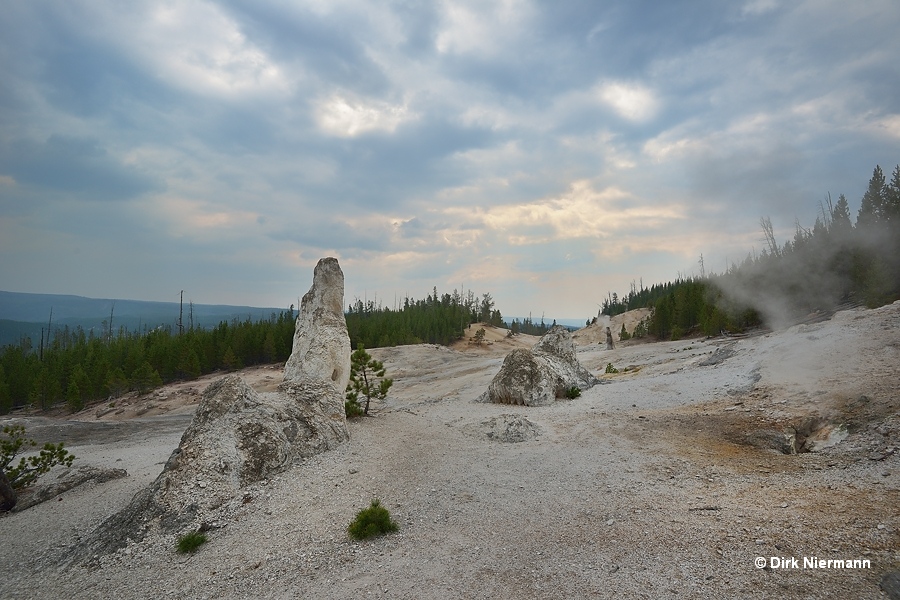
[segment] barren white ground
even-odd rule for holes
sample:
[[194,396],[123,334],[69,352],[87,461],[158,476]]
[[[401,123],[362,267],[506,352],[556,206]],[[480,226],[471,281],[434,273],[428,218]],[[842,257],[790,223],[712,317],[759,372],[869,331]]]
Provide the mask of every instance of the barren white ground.
[[[65,440],[79,463],[128,469],[129,477],[103,484],[87,484],[30,509],[0,518],[0,598],[435,598],[885,598],[878,585],[885,573],[900,569],[900,383],[900,302],[880,309],[843,311],[829,321],[738,339],[723,338],[656,343],[620,343],[608,352],[599,327],[579,334],[579,360],[607,383],[546,408],[475,404],[511,347],[535,342],[524,335],[510,342],[492,330],[492,345],[478,348],[463,343],[452,349],[426,345],[375,350],[395,382],[387,401],[374,406],[373,416],[350,422],[351,442],[243,491],[247,500],[221,520],[196,555],[175,553],[175,536],[155,536],[99,560],[99,565],[61,569],[52,565],[68,546],[122,506],[156,477],[186,427],[203,388],[216,377],[170,386],[149,396],[94,407],[75,416],[13,415],[41,440]],[[806,416],[821,416],[848,425],[850,436],[824,451],[791,456],[743,444],[748,432],[797,424]],[[378,497],[399,523],[399,532],[363,543],[350,540],[345,529],[356,512]],[[870,560],[868,570],[756,568],[756,557],[813,558]],[[492,420],[502,415],[521,415],[539,427],[539,435],[518,444],[490,439]],[[276,366],[245,371],[246,380],[259,389],[271,389],[282,377]],[[718,347],[734,352],[716,365],[699,366]],[[608,362],[621,373],[604,375]]]

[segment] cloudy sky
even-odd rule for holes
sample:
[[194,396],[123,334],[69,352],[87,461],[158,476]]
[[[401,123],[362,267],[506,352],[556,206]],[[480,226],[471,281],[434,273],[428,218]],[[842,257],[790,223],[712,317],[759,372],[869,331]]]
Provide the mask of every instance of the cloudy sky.
[[656,283],[699,272],[699,256],[713,272],[763,247],[759,217],[770,216],[782,241],[792,235],[795,219],[810,227],[826,194],[846,194],[854,214],[876,163],[889,173],[900,159],[900,4],[896,0],[607,1],[464,1],[256,0],[252,2],[82,1],[0,0],[0,290],[177,302],[180,289],[195,302],[287,307],[309,288],[313,265],[322,256],[338,256],[346,276],[346,299],[413,297],[460,288],[491,292],[503,314],[587,319],[608,291],[628,292],[630,282]]

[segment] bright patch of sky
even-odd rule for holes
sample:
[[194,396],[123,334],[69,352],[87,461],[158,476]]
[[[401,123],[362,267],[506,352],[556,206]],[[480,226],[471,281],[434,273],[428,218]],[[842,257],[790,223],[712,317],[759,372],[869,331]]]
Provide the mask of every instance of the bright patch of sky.
[[655,2],[643,1],[541,3],[525,0],[401,3],[341,2],[91,0],[0,2],[0,267],[0,289],[172,301],[181,289],[196,302],[287,307],[306,291],[317,259],[337,255],[345,271],[347,302],[364,297],[385,300],[464,288],[492,294],[504,315],[590,318],[608,291],[627,292],[633,280],[654,283],[698,273],[701,252],[707,270],[719,271],[763,246],[759,217],[770,216],[781,240],[791,238],[796,221],[811,227],[827,194],[846,193],[854,213],[876,163],[889,173],[900,160],[900,4],[892,0],[842,1]]

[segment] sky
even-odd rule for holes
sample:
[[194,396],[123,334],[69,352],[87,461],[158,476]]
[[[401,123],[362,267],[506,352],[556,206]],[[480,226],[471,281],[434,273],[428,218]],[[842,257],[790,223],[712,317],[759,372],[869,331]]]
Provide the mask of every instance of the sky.
[[827,195],[846,194],[854,217],[876,163],[889,175],[900,159],[900,6],[896,0],[596,1],[541,2],[309,0],[202,1],[0,0],[0,290],[178,302],[180,292],[196,303],[288,307],[308,290],[318,258],[336,256],[345,274],[345,304],[359,298],[394,306],[395,299],[464,290],[490,293],[504,316],[592,317],[608,293],[699,274],[720,271],[765,246],[759,218],[770,216],[780,242],[792,238],[796,222],[811,227]]

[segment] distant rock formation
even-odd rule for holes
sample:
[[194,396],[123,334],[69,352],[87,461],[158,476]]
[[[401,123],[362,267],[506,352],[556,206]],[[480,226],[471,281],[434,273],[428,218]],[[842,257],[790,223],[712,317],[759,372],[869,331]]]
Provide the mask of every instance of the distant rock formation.
[[350,355],[352,351],[343,311],[344,277],[337,260],[333,258],[322,258],[315,267],[312,287],[303,297],[296,323],[292,352],[285,366],[283,381],[298,381],[308,378],[319,379],[324,375],[332,381],[342,395],[347,386],[350,374]]
[[557,398],[564,398],[571,387],[577,387],[582,390],[592,387],[599,381],[577,361],[575,345],[567,329],[558,325],[549,330],[532,349],[515,349],[507,355],[500,370],[490,383],[487,391],[478,398],[479,402],[540,406],[552,404]]
[[70,562],[114,551],[126,545],[129,540],[141,540],[153,527],[171,533],[212,520],[220,509],[233,501],[239,489],[277,474],[301,459],[333,448],[349,438],[345,414],[343,392],[349,378],[350,362],[350,344],[343,313],[343,275],[336,259],[325,258],[316,267],[312,286],[302,300],[293,349],[283,381],[276,392],[257,393],[237,375],[229,375],[211,384],[204,392],[193,419],[159,476],[149,487],[136,494],[128,506],[108,519],[70,552]]

